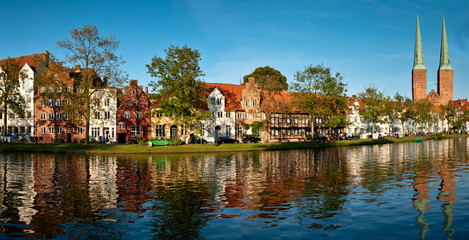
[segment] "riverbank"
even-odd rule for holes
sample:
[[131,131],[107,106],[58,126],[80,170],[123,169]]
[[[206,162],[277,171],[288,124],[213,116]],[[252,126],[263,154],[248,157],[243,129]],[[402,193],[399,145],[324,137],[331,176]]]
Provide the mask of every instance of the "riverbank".
[[[142,145],[133,144],[121,145],[93,144],[34,144],[12,143],[0,143],[0,151],[38,152],[53,153],[95,153],[118,154],[156,154],[181,153],[225,152],[246,151],[258,151],[281,150],[320,148],[326,147],[353,146],[406,142],[414,142],[416,137],[408,137],[406,138],[390,138],[373,140],[369,139],[334,141],[324,143],[310,142],[271,143],[245,144],[194,144],[175,146],[170,146],[150,147]],[[467,134],[458,134],[456,135],[425,137],[417,137],[425,140],[464,137],[469,137]]]

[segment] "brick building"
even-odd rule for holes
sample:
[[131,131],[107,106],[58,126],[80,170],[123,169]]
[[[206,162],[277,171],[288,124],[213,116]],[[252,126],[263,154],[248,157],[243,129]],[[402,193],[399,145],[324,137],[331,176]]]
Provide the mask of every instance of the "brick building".
[[138,86],[138,80],[130,80],[129,86],[125,86],[123,95],[119,99],[118,107],[116,115],[117,127],[117,143],[128,143],[131,141],[136,141],[138,137],[146,138],[150,138],[150,121],[149,100],[148,87]]

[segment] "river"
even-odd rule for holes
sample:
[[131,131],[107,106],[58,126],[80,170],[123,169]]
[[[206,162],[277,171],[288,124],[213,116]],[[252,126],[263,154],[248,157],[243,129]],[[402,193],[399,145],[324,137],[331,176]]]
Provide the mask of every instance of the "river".
[[91,155],[0,152],[0,239],[14,238],[105,239],[313,239],[321,238],[338,239],[452,239],[468,239],[469,232],[469,138],[455,138],[450,139],[366,146],[299,150],[210,154],[164,155]]

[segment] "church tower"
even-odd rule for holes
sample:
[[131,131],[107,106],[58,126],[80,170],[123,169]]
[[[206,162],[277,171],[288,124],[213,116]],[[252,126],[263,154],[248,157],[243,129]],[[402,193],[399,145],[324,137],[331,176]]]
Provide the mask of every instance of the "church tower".
[[453,70],[450,64],[448,45],[445,26],[444,15],[443,18],[443,23],[441,43],[440,58],[440,63],[438,71],[438,85],[437,92],[439,96],[439,104],[447,104],[449,100],[453,100],[453,78],[454,80]]
[[[427,77],[427,70],[424,64],[423,55],[422,45],[420,31],[418,15],[417,16],[417,22],[416,35],[414,55],[414,63],[412,71],[412,99],[415,100],[421,99],[426,97]],[[452,97],[452,92],[451,95]]]

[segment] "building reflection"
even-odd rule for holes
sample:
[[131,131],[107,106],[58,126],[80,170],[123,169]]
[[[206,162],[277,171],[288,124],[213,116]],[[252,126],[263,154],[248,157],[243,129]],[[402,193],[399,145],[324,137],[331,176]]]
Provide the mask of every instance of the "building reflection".
[[[264,224],[266,228],[279,226],[283,221],[293,221],[283,214],[294,212],[295,222],[304,228],[319,229],[326,231],[346,227],[341,219],[351,201],[376,202],[388,191],[398,188],[406,190],[410,183],[413,189],[411,206],[416,210],[415,220],[418,224],[422,240],[435,228],[428,220],[429,213],[438,210],[444,220],[443,234],[449,239],[455,235],[454,222],[458,168],[468,165],[469,153],[467,139],[460,138],[440,141],[432,141],[420,143],[387,144],[359,147],[198,155],[113,156],[101,155],[87,155],[3,154],[0,158],[0,221],[0,232],[8,234],[20,233],[27,237],[53,237],[65,234],[70,237],[91,238],[98,231],[103,238],[120,238],[126,234],[118,223],[131,224],[149,216],[150,231],[159,239],[171,239],[182,235],[200,238],[203,230],[211,221],[218,219],[253,219]],[[435,208],[436,200],[439,207]]]

